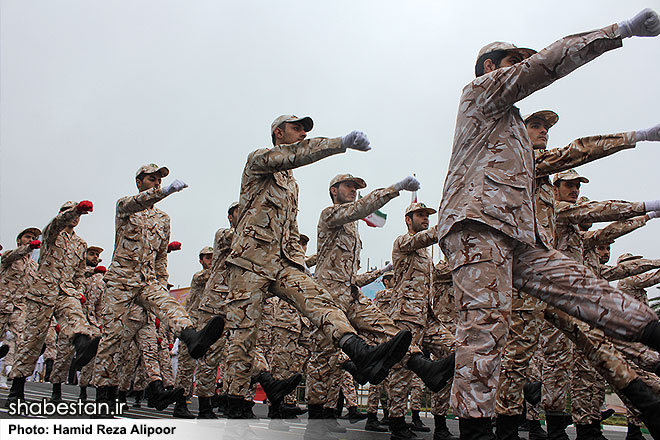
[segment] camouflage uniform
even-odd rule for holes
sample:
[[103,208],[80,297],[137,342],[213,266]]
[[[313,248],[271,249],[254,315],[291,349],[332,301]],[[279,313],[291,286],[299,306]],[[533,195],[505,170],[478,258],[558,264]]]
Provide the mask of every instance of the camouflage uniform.
[[169,326],[165,323],[162,323],[157,329],[157,342],[158,352],[157,352],[162,382],[164,387],[172,386],[175,384],[172,363],[171,351],[169,347],[174,344],[175,338]]
[[287,145],[258,150],[250,154],[242,176],[241,193],[238,209],[236,235],[232,243],[232,251],[226,262],[230,263],[229,291],[227,310],[228,327],[233,331],[227,360],[228,372],[234,379],[228,391],[233,395],[246,394],[252,369],[252,350],[256,341],[263,301],[270,294],[275,294],[290,302],[330,339],[337,343],[343,336],[356,333],[344,313],[336,306],[330,293],[320,286],[304,272],[305,262],[297,224],[298,198],[298,187],[291,170],[347,150],[341,144],[341,138],[328,139],[315,138]]
[[[119,364],[118,377],[113,379],[120,385],[126,387],[126,383],[119,383],[121,378],[133,378],[137,367],[136,359],[140,359],[140,364],[144,370],[144,375],[148,383],[163,379],[160,365],[158,337],[154,314],[148,312],[141,304],[133,303],[129,307],[123,322],[121,338],[121,349],[116,353]],[[137,347],[137,353],[131,352],[132,347]],[[121,390],[128,390],[120,386]],[[96,375],[94,380],[99,381]]]
[[[38,266],[37,262],[30,258],[32,250],[29,245],[23,245],[14,250],[5,252],[0,261],[0,335],[9,347],[9,352],[3,359],[3,376],[7,367],[13,365],[15,346],[18,339],[24,332],[25,318],[25,305],[23,299],[29,286],[34,282]],[[6,336],[8,330],[10,335]]]
[[[427,322],[431,285],[431,275],[432,261],[427,247],[437,242],[437,228],[433,228],[415,233],[408,233],[401,235],[395,239],[392,252],[392,262],[394,266],[394,285],[391,301],[390,316],[398,328],[409,330],[413,336],[412,343],[421,347],[424,336],[424,328]],[[408,394],[413,383],[413,372],[406,368],[407,356],[402,361],[394,366],[390,372],[389,390],[390,404],[390,417],[404,417],[407,411],[407,402]]]
[[[213,255],[209,278],[206,283],[199,300],[197,315],[197,327],[201,328],[215,315],[226,316],[225,304],[228,293],[228,270],[225,263],[230,251],[234,233],[233,229],[220,228],[216,232],[214,239]],[[227,352],[228,331],[209,348],[203,357],[197,361],[196,386],[196,394],[201,397],[211,397],[215,394],[218,365],[226,358]],[[227,386],[228,380],[223,377],[223,387]],[[221,368],[221,374],[226,375],[226,368]]]
[[49,320],[49,325],[44,343],[46,347],[42,356],[45,361],[49,359],[54,360],[56,356],[57,352],[57,343],[59,328],[55,318],[53,317]]
[[[381,399],[381,395],[389,391],[389,384],[387,377],[381,384],[369,386],[369,393],[367,401],[367,413],[377,413],[378,409],[378,403]],[[393,289],[389,288],[376,292],[373,303],[382,312],[387,315],[389,315],[390,306],[391,302],[392,290]],[[388,408],[384,403],[383,408]],[[384,400],[388,401],[387,398]]]
[[595,325],[605,326],[612,333],[627,339],[639,338],[647,325],[658,320],[647,307],[622,295],[582,266],[552,250],[552,242],[539,226],[535,214],[533,191],[535,166],[532,148],[523,122],[515,103],[562,77],[606,51],[622,46],[617,24],[606,28],[567,37],[511,67],[501,68],[477,78],[465,88],[462,95],[449,171],[445,184],[439,218],[440,243],[452,269],[459,316],[455,375],[452,396],[453,412],[463,418],[493,417],[495,404],[495,390],[499,381],[500,355],[506,341],[513,286]]
[[193,326],[184,308],[171,297],[166,288],[168,276],[167,269],[167,248],[170,236],[170,222],[167,214],[152,205],[166,197],[160,188],[154,188],[118,200],[116,208],[116,226],[115,247],[112,262],[105,276],[106,286],[105,306],[111,315],[103,327],[103,335],[98,349],[94,374],[96,386],[111,386],[117,383],[119,348],[122,336],[122,325],[128,312],[131,302],[137,299],[149,310],[154,312],[160,319],[168,324],[177,336],[183,329]]
[[[544,304],[537,299],[523,292],[514,289],[507,342],[502,358],[502,367],[496,402],[496,414],[517,415],[523,413],[523,386],[527,379],[526,373],[532,354],[535,353],[541,331],[547,325],[543,319]],[[548,176],[595,160],[635,146],[635,132],[578,138],[565,147],[543,151],[535,150],[536,183],[535,188],[535,203],[537,222],[550,240],[551,246],[556,247],[556,219],[554,193]],[[569,341],[558,330],[554,330],[555,334],[550,336],[557,343],[547,349],[552,352],[551,358],[552,367],[562,363],[562,359],[569,347]],[[548,328],[547,332],[554,331]]]
[[[93,336],[100,336],[103,319],[103,302],[105,291],[105,283],[103,280],[103,273],[95,273],[92,269],[86,273],[86,278],[83,284],[83,289],[86,301],[83,305],[83,309],[91,326]],[[79,385],[82,387],[92,384],[94,368],[94,361],[92,361],[82,368],[79,379]]]
[[[184,343],[180,342],[178,352],[178,363],[176,375],[176,383],[175,387],[184,389],[186,395],[192,395],[192,388],[193,378],[197,361],[190,356],[187,347]],[[186,298],[185,307],[194,326],[198,328],[197,318],[199,306],[205,286],[211,274],[211,269],[204,269],[195,273],[192,278],[190,290]]]
[[25,297],[26,312],[25,317],[25,330],[16,347],[16,356],[14,365],[10,374],[11,378],[31,376],[47,334],[46,330],[51,316],[55,316],[61,328],[60,337],[71,342],[72,337],[77,334],[91,335],[92,331],[83,313],[80,298],[82,291],[81,283],[85,268],[85,256],[87,245],[75,232],[69,233],[64,229],[73,220],[81,216],[74,206],[60,212],[43,230],[38,270],[34,282],[27,291]]

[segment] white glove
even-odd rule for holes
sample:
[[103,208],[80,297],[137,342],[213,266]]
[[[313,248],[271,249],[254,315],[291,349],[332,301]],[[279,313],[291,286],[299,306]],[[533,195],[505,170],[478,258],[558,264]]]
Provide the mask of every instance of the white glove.
[[647,213],[647,216],[651,219],[660,217],[660,211],[652,211]]
[[394,184],[394,188],[398,191],[404,190],[409,191],[416,191],[420,189],[421,185],[419,180],[412,176],[408,176],[400,181]]
[[393,269],[393,265],[394,264],[390,263],[385,266],[385,267],[381,269],[382,273],[384,273],[392,270]]
[[660,141],[660,124],[644,130],[640,130],[636,131],[636,139],[639,143],[639,141]]
[[660,211],[660,200],[654,200],[650,201],[644,201],[645,210],[646,210],[648,214],[649,212],[654,211]]
[[176,179],[166,187],[162,188],[162,192],[167,196],[175,192],[178,192],[189,186],[184,182],[180,180]]
[[625,20],[619,23],[620,32],[622,38],[627,38],[632,36],[649,37],[654,37],[660,35],[660,18],[656,12],[651,9],[647,8],[643,10],[630,20]]
[[366,152],[367,151],[371,150],[370,143],[368,138],[366,134],[360,131],[353,131],[348,134],[342,137],[342,148],[348,148]]

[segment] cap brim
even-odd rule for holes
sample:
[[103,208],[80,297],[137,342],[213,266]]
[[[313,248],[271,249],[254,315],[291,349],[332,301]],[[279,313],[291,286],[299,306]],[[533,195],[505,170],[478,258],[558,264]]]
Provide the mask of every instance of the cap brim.
[[356,189],[363,189],[367,186],[366,182],[362,179],[358,177],[353,177],[353,178],[342,180],[336,183],[346,182],[350,181],[356,184],[358,188]]
[[549,110],[538,111],[533,113],[529,115],[524,118],[524,122],[527,124],[530,120],[534,119],[538,119],[542,121],[547,124],[549,128],[553,126],[558,122],[559,118],[558,114],[553,111]]
[[406,214],[423,211],[424,213],[425,211],[428,215],[432,215],[438,212],[434,209],[429,207],[424,207],[426,208],[421,208],[412,210],[407,212]]
[[169,169],[166,167],[160,167],[157,171],[152,174],[159,174],[161,178],[164,178],[168,176],[169,174]]
[[288,122],[292,123],[297,122],[302,124],[304,129],[306,132],[310,132],[313,128],[314,124],[312,119],[310,119],[312,118],[308,116],[306,117],[300,118],[295,120],[287,121],[284,122]]
[[18,238],[22,237],[24,234],[28,233],[32,233],[35,237],[35,238],[40,236],[43,233],[38,228],[30,227],[31,228],[27,228],[20,232],[20,233],[18,236]]
[[102,253],[104,250],[104,249],[97,246],[91,246],[86,250],[90,251],[94,251],[94,250],[98,252],[98,253]]

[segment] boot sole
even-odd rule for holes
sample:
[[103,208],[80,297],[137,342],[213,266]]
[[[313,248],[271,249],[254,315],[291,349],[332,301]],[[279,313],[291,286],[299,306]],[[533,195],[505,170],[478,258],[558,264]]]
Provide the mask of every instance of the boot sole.
[[412,333],[407,330],[401,330],[391,341],[392,343],[388,352],[376,362],[376,365],[366,370],[364,374],[366,377],[370,378],[369,382],[374,385],[380,384],[387,376],[391,368],[400,361],[405,356],[412,341]]
[[[171,404],[184,397],[184,392],[183,388],[176,388],[169,397],[161,399],[155,399],[153,402],[156,410],[161,411],[167,408]],[[170,392],[165,392],[168,393]]]
[[222,335],[224,328],[224,319],[219,316],[214,316],[201,331],[199,339],[192,347],[188,347],[189,353],[192,358],[197,359],[203,357],[206,352]]

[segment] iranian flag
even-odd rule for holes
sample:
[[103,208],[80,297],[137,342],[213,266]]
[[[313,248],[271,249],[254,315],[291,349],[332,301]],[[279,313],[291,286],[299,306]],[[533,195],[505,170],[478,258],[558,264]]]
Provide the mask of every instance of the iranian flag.
[[[384,227],[386,221],[387,215],[379,210],[376,210],[375,212],[362,219],[368,226],[373,227]],[[358,198],[363,198],[360,194]]]

